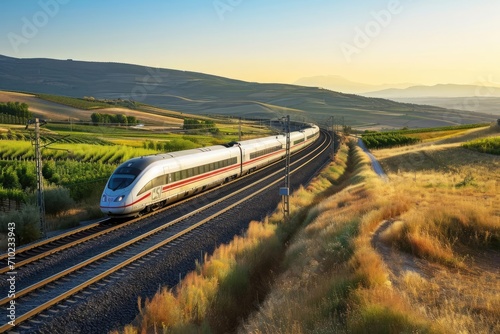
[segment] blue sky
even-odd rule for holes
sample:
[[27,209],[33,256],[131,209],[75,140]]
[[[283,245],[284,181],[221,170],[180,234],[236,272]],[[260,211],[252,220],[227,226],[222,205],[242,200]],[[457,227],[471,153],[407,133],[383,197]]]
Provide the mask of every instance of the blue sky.
[[384,1],[282,0],[189,0],[185,1],[153,0],[134,1],[128,0],[1,0],[0,5],[0,54],[22,58],[44,57],[49,58],[123,62],[157,67],[196,71],[250,81],[290,83],[301,77],[320,75],[340,75],[355,81],[370,83],[387,83],[408,82],[428,84],[445,83],[468,83],[487,80],[500,83],[500,46],[498,34],[500,30],[500,0],[388,0]]

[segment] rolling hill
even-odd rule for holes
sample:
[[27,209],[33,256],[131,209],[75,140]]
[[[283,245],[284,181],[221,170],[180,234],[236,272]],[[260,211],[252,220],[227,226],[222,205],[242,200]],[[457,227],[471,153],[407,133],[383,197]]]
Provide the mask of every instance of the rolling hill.
[[32,59],[22,59],[0,56],[0,90],[53,94],[81,98],[85,96],[104,98],[132,100],[178,112],[205,115],[220,114],[250,118],[275,118],[290,114],[293,118],[327,124],[328,119],[333,116],[337,119],[343,117],[346,124],[357,127],[374,128],[422,127],[485,122],[492,121],[491,115],[411,104],[405,104],[383,99],[340,93],[324,89],[283,84],[265,84],[241,81],[207,74],[126,64],[36,58]]
[[429,97],[444,98],[471,97],[475,96],[482,97],[500,97],[500,87],[492,87],[485,85],[467,85],[445,84],[439,84],[432,86],[414,86],[402,89],[394,88],[371,92],[363,93],[364,96],[382,98],[394,98],[392,97],[405,98]]
[[423,104],[439,106],[439,107],[477,112],[500,116],[500,86],[491,82],[483,82],[481,83],[466,85],[442,84],[431,86],[414,86],[403,89],[394,88],[362,93],[363,96],[390,99],[398,102],[405,103]]
[[352,81],[337,75],[326,75],[322,76],[304,77],[295,81],[294,84],[304,86],[319,87],[335,91],[339,91],[347,93],[358,94],[364,95],[362,94],[369,91],[377,91],[392,88],[407,88],[415,85],[414,84],[408,83],[375,85]]

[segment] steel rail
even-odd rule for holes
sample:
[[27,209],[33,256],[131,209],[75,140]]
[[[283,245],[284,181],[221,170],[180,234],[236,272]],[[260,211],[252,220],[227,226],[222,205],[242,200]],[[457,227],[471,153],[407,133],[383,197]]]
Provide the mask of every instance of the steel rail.
[[[56,242],[56,241],[87,230],[97,227],[101,223],[107,221],[109,218],[104,219],[104,220],[84,226],[80,228],[70,230],[66,232],[31,244],[17,248],[16,249],[16,255],[18,255],[38,247],[40,247],[52,242]],[[0,261],[8,259],[8,253],[0,254]]]

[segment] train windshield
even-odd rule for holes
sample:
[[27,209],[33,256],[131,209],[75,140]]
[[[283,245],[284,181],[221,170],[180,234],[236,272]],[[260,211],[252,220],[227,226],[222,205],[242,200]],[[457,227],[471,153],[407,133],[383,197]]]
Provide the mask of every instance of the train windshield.
[[117,169],[110,179],[108,183],[108,188],[114,191],[125,188],[131,184],[140,173],[139,169],[127,167],[122,167]]

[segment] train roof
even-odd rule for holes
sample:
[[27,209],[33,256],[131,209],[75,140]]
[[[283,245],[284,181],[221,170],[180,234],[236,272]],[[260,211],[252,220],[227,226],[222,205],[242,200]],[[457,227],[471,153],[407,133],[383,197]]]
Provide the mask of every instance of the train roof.
[[123,163],[120,167],[133,167],[138,169],[143,170],[153,163],[166,159],[171,159],[195,154],[199,154],[207,152],[211,152],[228,149],[222,145],[217,145],[215,146],[204,147],[200,148],[173,152],[161,153],[153,155],[141,156],[142,157],[133,158]]
[[131,167],[143,170],[152,164],[165,159],[172,159],[190,155],[202,154],[202,153],[219,151],[222,150],[226,150],[237,145],[250,146],[260,144],[266,141],[278,140],[282,139],[283,141],[284,137],[283,133],[278,135],[272,136],[247,140],[239,142],[232,142],[228,144],[224,145],[217,145],[193,149],[181,151],[162,153],[134,158],[130,159],[118,167]]

